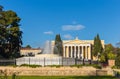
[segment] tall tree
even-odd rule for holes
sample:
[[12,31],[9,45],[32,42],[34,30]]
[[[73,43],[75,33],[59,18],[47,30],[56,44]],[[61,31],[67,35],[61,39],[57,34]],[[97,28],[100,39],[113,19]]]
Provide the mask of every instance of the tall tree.
[[54,50],[54,54],[59,54],[57,55],[63,56],[63,44],[61,39],[60,34],[57,34],[55,38],[55,43]]
[[0,13],[0,55],[5,58],[14,58],[19,56],[20,55],[19,51],[22,44],[22,30],[21,32],[19,26],[20,19],[15,12],[11,10],[5,11],[1,10]]
[[118,67],[116,68],[120,68],[120,48],[117,47],[116,49],[116,53],[117,55],[115,59],[115,65]]
[[102,53],[103,52],[103,48],[101,42],[101,41],[98,33],[97,35],[94,39],[94,41],[93,52],[92,53],[94,57],[95,55],[95,57]]

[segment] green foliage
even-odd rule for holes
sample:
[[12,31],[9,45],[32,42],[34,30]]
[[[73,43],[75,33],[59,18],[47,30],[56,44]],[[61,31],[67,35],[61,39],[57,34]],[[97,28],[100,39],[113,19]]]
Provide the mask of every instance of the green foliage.
[[112,66],[114,67],[110,67],[113,69],[120,69],[120,66]]
[[19,26],[20,19],[15,12],[11,10],[7,11],[3,11],[1,7],[0,10],[1,8],[0,15],[0,53],[1,51],[0,55],[4,58],[15,58],[20,56],[20,53],[19,53],[21,45],[22,45],[22,39],[21,41],[22,35],[22,30],[21,32]]
[[94,39],[94,44],[92,52],[93,56],[96,56],[94,57],[98,56],[99,52],[101,54],[103,52],[103,48],[101,42],[99,35],[97,33],[97,35]]
[[115,59],[115,65],[118,67],[116,68],[120,68],[120,48],[118,48],[117,55]]
[[48,65],[45,67],[54,67],[59,68],[63,66],[59,65]]
[[92,66],[97,69],[101,69],[102,68],[101,65],[97,64],[93,64]]
[[26,67],[32,67],[30,68],[42,67],[41,65],[33,65],[35,64],[31,65],[27,64],[23,64],[19,66]]
[[108,44],[106,45],[105,46],[105,50],[103,54],[105,57],[106,61],[109,59],[115,59],[116,55],[114,50],[115,48],[111,45],[113,44]]
[[12,75],[12,79],[16,79],[16,74],[14,72]]
[[105,56],[104,54],[101,54],[100,58],[100,62],[105,62],[106,61]]
[[28,45],[24,48],[32,48],[30,47],[32,46]]
[[70,65],[70,67],[75,67],[80,68],[84,66],[82,65]]
[[115,59],[116,55],[112,52],[109,52],[108,55],[108,59]]
[[59,54],[57,55],[63,56],[63,44],[61,39],[60,34],[57,34],[55,40],[54,53],[55,54]]

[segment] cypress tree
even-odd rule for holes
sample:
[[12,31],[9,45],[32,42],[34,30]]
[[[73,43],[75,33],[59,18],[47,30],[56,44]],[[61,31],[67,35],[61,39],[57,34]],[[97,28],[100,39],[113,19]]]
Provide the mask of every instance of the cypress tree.
[[95,57],[99,55],[97,54],[101,54],[103,52],[103,48],[101,42],[99,35],[98,33],[97,35],[94,39],[94,45],[93,52],[93,56],[95,56]]
[[60,34],[57,34],[55,38],[55,43],[54,50],[54,54],[59,54],[57,55],[63,56],[63,44],[61,39]]

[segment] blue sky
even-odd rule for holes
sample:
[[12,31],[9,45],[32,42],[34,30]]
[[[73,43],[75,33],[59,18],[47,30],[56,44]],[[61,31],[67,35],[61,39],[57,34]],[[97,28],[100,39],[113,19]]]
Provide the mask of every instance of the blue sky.
[[33,47],[42,47],[45,41],[48,40],[54,40],[56,34],[61,34],[61,38],[64,40],[70,39],[74,39],[77,35],[81,40],[93,40],[97,33],[99,33],[101,39],[105,40],[105,42],[106,44],[111,43],[114,45],[118,42],[120,41],[120,0],[0,0],[0,5],[4,6],[4,10],[12,10],[16,12],[21,19],[21,23],[20,21],[21,26],[20,27],[23,32],[23,46],[30,45]]

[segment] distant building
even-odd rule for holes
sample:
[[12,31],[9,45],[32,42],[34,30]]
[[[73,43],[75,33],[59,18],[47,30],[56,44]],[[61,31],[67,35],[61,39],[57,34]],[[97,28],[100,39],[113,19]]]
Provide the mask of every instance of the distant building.
[[20,54],[26,56],[31,56],[41,53],[42,50],[39,48],[21,48],[20,50]]
[[[94,44],[94,40],[79,40],[76,36],[76,39],[72,40],[63,40],[63,57],[68,58],[75,58],[82,59],[91,60],[93,58],[93,60],[94,60],[98,59],[94,57],[92,57],[92,47]],[[52,52],[53,52],[55,41],[52,41]],[[102,46],[104,49],[104,40],[101,40]]]

